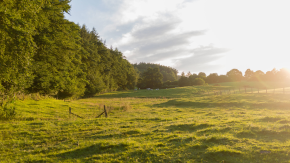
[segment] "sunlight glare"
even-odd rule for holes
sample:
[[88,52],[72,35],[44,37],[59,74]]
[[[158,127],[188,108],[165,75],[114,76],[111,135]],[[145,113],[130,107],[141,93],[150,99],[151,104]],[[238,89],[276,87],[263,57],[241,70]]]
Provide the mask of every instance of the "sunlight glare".
[[287,7],[290,3],[289,1],[260,1],[262,0],[252,1],[247,0],[236,2],[238,1],[224,0],[219,1],[211,0],[206,0],[207,4],[206,8],[207,18],[212,32],[219,40],[220,44],[233,50],[232,55],[237,56],[232,58],[238,59],[245,63],[249,60],[255,60],[255,62],[259,61],[259,66],[264,68],[283,67],[289,67],[289,63],[284,61],[289,58],[290,51],[287,44],[290,42],[290,23],[287,23],[287,18],[290,13]]

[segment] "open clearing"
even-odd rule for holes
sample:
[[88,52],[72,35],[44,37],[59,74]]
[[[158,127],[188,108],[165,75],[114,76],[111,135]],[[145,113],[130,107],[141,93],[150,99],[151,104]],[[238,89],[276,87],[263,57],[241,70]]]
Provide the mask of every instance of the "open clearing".
[[[290,93],[258,93],[231,92],[215,95],[211,91],[228,90],[228,86],[200,86],[198,87],[187,87],[149,91],[145,90],[116,92],[108,93],[91,98],[69,101],[50,99],[17,101],[15,105],[19,114],[17,120],[0,122],[0,160],[4,162],[210,162],[235,162],[270,162],[290,162]],[[103,111],[103,104],[109,109],[109,117],[94,118]],[[82,119],[68,114],[68,107],[72,107],[72,112],[84,118]]]

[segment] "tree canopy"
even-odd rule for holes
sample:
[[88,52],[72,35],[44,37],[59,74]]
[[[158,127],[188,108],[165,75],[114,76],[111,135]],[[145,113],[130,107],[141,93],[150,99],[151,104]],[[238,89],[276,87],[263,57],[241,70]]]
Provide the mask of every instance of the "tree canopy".
[[139,64],[133,64],[134,67],[137,68],[140,73],[146,72],[149,67],[154,68],[158,67],[160,71],[160,72],[163,76],[163,77],[162,81],[164,82],[169,81],[173,81],[177,80],[177,76],[178,70],[177,70],[174,68],[168,66],[164,66],[159,64],[149,63],[140,62]]
[[69,21],[64,18],[64,13],[68,13],[70,9],[69,0],[43,0],[33,1],[5,0],[0,2],[0,88],[2,93],[9,94],[24,92],[30,93],[37,92],[43,94],[57,95],[59,97],[77,97],[96,93],[121,89],[133,89],[137,82],[138,76],[133,66],[126,60],[121,52],[116,48],[107,48],[94,29],[91,31],[87,29],[85,25],[81,26]]
[[242,72],[237,69],[233,69],[231,70],[226,74],[229,78],[230,79],[233,81],[241,81],[243,78]]
[[162,80],[163,76],[160,71],[158,67],[153,68],[149,67],[147,70],[142,73],[138,83],[138,87],[141,88],[159,88],[161,87],[163,83]]

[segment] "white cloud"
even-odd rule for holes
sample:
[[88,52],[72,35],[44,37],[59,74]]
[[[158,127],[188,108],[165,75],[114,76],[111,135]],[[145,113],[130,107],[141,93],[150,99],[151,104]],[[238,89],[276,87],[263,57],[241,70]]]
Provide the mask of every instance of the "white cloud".
[[143,61],[150,62],[168,63],[169,66],[175,66],[173,59],[180,58],[192,55],[193,54],[189,50],[202,45],[193,39],[202,40],[202,44],[207,45],[212,42],[207,39],[200,39],[203,37],[195,37],[198,36],[205,36],[207,25],[203,18],[200,14],[202,13],[202,1],[183,1],[185,0],[174,1],[158,0],[160,1],[149,0],[131,1],[125,0],[118,14],[120,15],[117,22],[120,24],[125,24],[129,22],[137,22],[131,25],[131,30],[121,36],[123,37],[114,40],[110,43],[124,51],[131,51],[124,53],[131,62],[139,62]]
[[[237,68],[244,71],[248,68],[254,69],[260,69],[264,71],[288,66],[287,57],[290,53],[288,44],[290,41],[290,24],[288,21],[290,1],[286,0],[178,0],[140,0],[136,1],[128,0],[105,0],[99,1],[89,0],[83,1],[73,0],[73,5],[72,12],[76,22],[84,23],[91,28],[95,27],[102,38],[107,40],[107,46],[118,47],[131,62],[157,62],[177,68],[181,71],[203,71],[207,73],[216,72],[224,74],[232,68]],[[206,47],[211,44],[215,45],[211,53],[205,49],[200,49],[200,47]],[[87,7],[82,10],[78,9],[74,12],[76,7]],[[197,49],[205,51],[196,55]],[[230,49],[230,51],[223,51],[224,48]],[[87,1],[87,6],[83,4]]]

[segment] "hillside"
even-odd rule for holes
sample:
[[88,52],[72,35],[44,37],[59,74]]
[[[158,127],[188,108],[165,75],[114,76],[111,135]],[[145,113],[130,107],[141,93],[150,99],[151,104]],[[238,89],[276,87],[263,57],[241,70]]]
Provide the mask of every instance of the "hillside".
[[[32,96],[35,100],[16,101],[15,104],[18,115],[15,121],[3,121],[0,125],[1,136],[0,159],[5,162],[139,162],[270,162],[286,162],[290,160],[289,154],[290,148],[290,109],[290,90],[288,89],[285,94],[281,93],[259,93],[227,92],[229,86],[198,86],[194,87],[187,87],[149,91],[145,90],[112,92],[89,98],[72,101],[65,101],[48,98],[43,100],[36,96]],[[109,111],[108,117],[94,118],[103,111],[104,104]],[[80,115],[83,119],[67,114],[70,106],[73,114]],[[223,91],[220,96],[213,93],[219,91]]]

